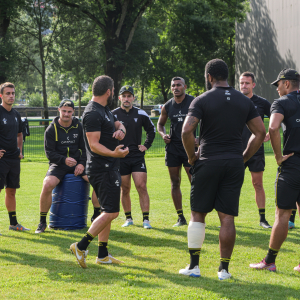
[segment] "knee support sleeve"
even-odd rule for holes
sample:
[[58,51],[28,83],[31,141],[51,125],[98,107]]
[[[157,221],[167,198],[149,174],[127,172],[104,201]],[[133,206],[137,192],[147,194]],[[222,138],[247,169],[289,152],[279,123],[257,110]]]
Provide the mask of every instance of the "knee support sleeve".
[[190,221],[189,223],[187,235],[188,235],[188,248],[191,249],[197,249],[201,248],[205,237],[205,223],[197,222],[192,222]]

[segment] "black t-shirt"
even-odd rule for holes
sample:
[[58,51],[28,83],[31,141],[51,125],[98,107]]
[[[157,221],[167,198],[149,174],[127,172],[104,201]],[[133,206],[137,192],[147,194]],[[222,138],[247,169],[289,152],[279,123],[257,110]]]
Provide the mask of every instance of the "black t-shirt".
[[86,132],[101,132],[99,143],[107,148],[112,151],[119,145],[119,141],[111,136],[115,131],[115,121],[117,121],[107,106],[103,106],[96,102],[90,101],[86,107],[82,117],[83,127],[84,133],[84,137],[87,153],[86,174],[93,174],[106,171],[115,170],[119,169],[119,158],[115,158],[106,156],[102,156],[92,152],[89,146],[86,136]]
[[20,114],[16,110],[12,108],[11,111],[7,111],[1,104],[0,106],[0,149],[4,149],[5,151],[3,158],[18,158],[20,153],[20,149],[18,148],[17,135],[22,132],[22,126]]
[[[278,113],[282,114],[284,117],[283,122],[283,135],[284,139],[283,148],[283,154],[286,155],[292,153],[299,158],[300,156],[300,95],[299,91],[295,91],[277,99],[273,101],[271,108],[271,114]],[[293,159],[291,157],[289,160]]]
[[242,158],[243,153],[242,140],[242,134],[245,123],[259,115],[251,100],[238,91],[231,87],[216,87],[206,92],[194,99],[190,106],[188,116],[194,116],[200,120],[200,159],[202,160],[206,159],[213,160],[221,159]]
[[[263,98],[254,94],[250,99],[253,103],[258,112],[264,122],[264,117],[266,114],[269,118],[270,116],[270,109],[271,105],[270,102]],[[251,132],[246,125],[245,125],[242,136],[243,146],[244,151],[247,147],[248,142],[252,134]],[[263,155],[264,153],[264,146],[263,142],[261,146],[259,149],[254,155],[254,156]]]
[[147,133],[147,137],[144,143],[144,145],[148,150],[152,144],[155,137],[155,127],[148,115],[144,110],[134,107],[132,107],[127,114],[126,110],[120,107],[112,111],[112,112],[117,119],[123,124],[126,129],[126,133],[125,137],[121,142],[124,146],[129,148],[129,153],[125,158],[139,157],[143,157],[145,154],[145,152],[141,152],[138,147],[141,143],[142,131],[142,127]]
[[177,155],[186,156],[186,153],[183,145],[181,136],[182,128],[185,118],[188,112],[189,107],[194,98],[193,96],[186,94],[182,102],[178,104],[175,102],[174,98],[169,99],[164,106],[169,118],[171,122],[170,131],[169,136],[170,134],[171,142],[168,144],[166,144],[166,151],[173,154]]

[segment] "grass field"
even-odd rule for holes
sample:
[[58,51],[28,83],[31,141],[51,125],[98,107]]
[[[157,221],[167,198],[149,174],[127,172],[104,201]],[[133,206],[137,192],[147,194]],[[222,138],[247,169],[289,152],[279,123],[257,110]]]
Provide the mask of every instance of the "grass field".
[[[142,229],[142,217],[135,188],[131,193],[133,205],[133,217],[136,225],[126,228],[121,227],[124,221],[123,211],[113,223],[109,243],[109,251],[116,257],[124,261],[125,265],[117,266],[113,265],[101,266],[94,264],[97,253],[97,242],[93,241],[89,248],[90,252],[87,258],[88,269],[81,269],[68,249],[71,243],[80,240],[86,229],[77,231],[47,231],[40,235],[33,234],[39,221],[39,196],[48,164],[39,162],[22,162],[21,187],[17,193],[17,215],[20,223],[32,229],[30,232],[13,232],[8,230],[8,216],[4,203],[4,192],[0,194],[2,204],[0,210],[0,268],[0,299],[176,299],[300,299],[300,274],[292,270],[299,262],[299,244],[300,224],[298,215],[296,219],[296,229],[289,232],[287,239],[278,255],[277,264],[278,271],[273,273],[248,269],[249,263],[260,261],[266,254],[271,231],[258,226],[259,222],[258,213],[254,198],[254,192],[250,179],[250,174],[247,170],[240,200],[240,215],[236,220],[237,238],[229,269],[234,278],[223,282],[218,280],[217,273],[219,262],[219,251],[218,244],[219,222],[215,210],[207,218],[206,236],[202,249],[200,260],[201,278],[187,278],[178,274],[178,270],[185,267],[189,262],[186,233],[188,227],[172,228],[177,218],[171,199],[169,177],[163,158],[147,158],[148,176],[148,186],[151,202],[150,218],[153,230]],[[274,183],[276,172],[276,166],[273,155],[267,155],[264,182],[267,199],[266,208],[266,217],[272,225],[274,221]],[[182,189],[185,214],[189,220],[189,184],[186,177],[183,173]],[[90,203],[88,219],[88,224],[93,211]]]

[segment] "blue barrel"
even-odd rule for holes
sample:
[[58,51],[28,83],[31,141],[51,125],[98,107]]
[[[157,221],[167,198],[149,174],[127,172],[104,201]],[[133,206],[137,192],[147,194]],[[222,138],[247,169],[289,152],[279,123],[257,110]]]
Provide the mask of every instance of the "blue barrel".
[[66,174],[62,181],[56,186],[52,193],[52,204],[50,210],[50,222],[49,227],[55,229],[72,230],[85,228],[87,225],[87,218],[89,195],[89,184],[79,176],[76,177],[74,174]]

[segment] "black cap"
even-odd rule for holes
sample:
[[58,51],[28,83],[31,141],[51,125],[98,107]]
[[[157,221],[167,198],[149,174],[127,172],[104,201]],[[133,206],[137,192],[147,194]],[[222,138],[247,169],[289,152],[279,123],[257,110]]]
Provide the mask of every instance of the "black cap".
[[277,78],[277,80],[271,83],[272,85],[277,86],[279,81],[282,80],[299,80],[299,74],[296,70],[288,68],[289,69],[284,69],[281,71],[280,72]]
[[69,100],[62,100],[59,105],[59,108],[63,107],[61,106],[65,106],[72,107],[74,110],[74,105],[73,101]]
[[132,87],[128,85],[124,86],[120,89],[119,95],[123,94],[125,92],[130,92],[134,97],[134,92]]

